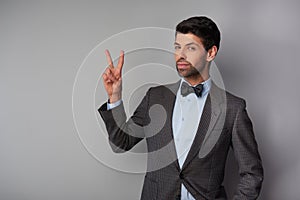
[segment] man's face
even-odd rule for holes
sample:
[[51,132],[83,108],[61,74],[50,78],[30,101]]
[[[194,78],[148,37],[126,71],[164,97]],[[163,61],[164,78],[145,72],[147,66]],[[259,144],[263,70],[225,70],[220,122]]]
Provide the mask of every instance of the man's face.
[[195,36],[195,35],[190,33],[184,34],[178,32],[176,36],[175,43],[174,42],[176,67],[179,74],[181,76],[187,79],[199,76],[208,76],[208,69],[207,52],[204,47],[199,37]]

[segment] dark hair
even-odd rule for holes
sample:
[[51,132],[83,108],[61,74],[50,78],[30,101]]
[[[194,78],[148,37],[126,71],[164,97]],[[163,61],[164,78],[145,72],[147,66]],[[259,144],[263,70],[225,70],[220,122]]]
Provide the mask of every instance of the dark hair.
[[197,36],[201,39],[203,45],[206,50],[207,51],[215,45],[219,50],[220,40],[220,32],[217,26],[210,18],[203,16],[195,16],[197,17],[192,17],[181,22],[176,26],[176,35],[178,31],[179,32],[184,34],[191,33]]

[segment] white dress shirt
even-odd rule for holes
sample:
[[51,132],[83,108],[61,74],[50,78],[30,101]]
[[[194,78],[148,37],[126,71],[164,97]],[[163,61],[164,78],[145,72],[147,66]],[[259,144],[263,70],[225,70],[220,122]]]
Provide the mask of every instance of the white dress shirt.
[[[173,136],[175,144],[176,150],[177,155],[180,168],[182,168],[184,162],[187,156],[195,137],[200,121],[203,110],[211,85],[211,79],[209,79],[203,83],[203,88],[201,97],[198,98],[194,92],[184,97],[181,94],[181,86],[182,82],[186,82],[183,78],[182,80],[179,89],[177,93],[176,98],[172,119],[173,121],[172,125],[173,131]],[[182,183],[181,190],[181,200],[196,200],[192,196],[187,190]]]

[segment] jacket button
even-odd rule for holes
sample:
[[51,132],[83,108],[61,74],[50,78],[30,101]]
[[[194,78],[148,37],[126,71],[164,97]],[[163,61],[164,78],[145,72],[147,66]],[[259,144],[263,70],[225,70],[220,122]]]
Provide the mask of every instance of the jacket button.
[[180,172],[179,177],[180,179],[184,179],[184,175],[181,173]]

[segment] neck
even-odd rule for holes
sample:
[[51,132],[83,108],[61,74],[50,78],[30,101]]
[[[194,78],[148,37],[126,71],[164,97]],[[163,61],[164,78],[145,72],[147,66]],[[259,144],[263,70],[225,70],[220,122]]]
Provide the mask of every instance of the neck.
[[204,76],[200,74],[199,74],[196,76],[184,77],[185,81],[186,81],[191,85],[193,86],[201,83],[209,79],[210,76],[208,75],[204,75]]

